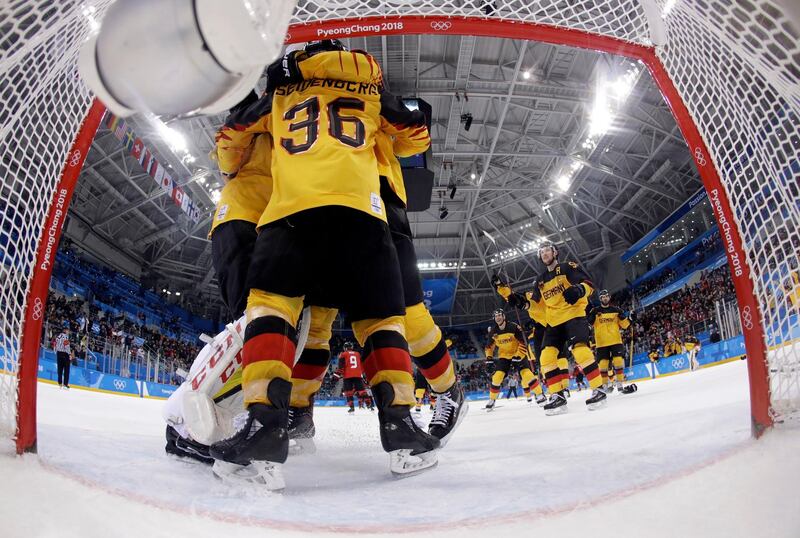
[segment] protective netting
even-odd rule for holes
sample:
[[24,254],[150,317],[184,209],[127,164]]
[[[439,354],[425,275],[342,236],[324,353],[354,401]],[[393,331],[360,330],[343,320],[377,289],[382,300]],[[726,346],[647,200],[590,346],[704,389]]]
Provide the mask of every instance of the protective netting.
[[89,30],[91,12],[88,7],[74,1],[54,2],[48,0],[0,2],[0,147],[0,176],[2,183],[0,194],[0,254],[3,263],[0,269],[0,370],[0,433],[4,438],[13,435],[16,425],[17,382],[26,299],[36,259],[36,251],[52,198],[70,148],[91,101],[90,93],[79,80],[76,63],[78,50]]
[[[657,53],[691,113],[708,147],[726,190],[742,240],[760,309],[768,350],[771,391],[771,412],[778,422],[800,412],[800,340],[798,257],[800,250],[800,36],[791,26],[775,1],[740,2],[734,7],[727,2],[681,1],[666,0],[661,5],[670,40]],[[748,316],[743,316],[743,325],[750,322]]]
[[[798,309],[800,286],[797,263],[800,240],[800,193],[798,189],[800,167],[800,38],[781,13],[779,1],[759,0],[732,2],[719,0],[302,0],[293,19],[295,27],[329,21],[357,22],[368,17],[440,16],[542,24],[610,37],[632,43],[650,45],[650,29],[643,5],[656,5],[658,23],[666,25],[667,39],[656,51],[700,131],[718,169],[734,214],[735,224],[740,231],[760,308],[769,354],[773,414],[779,421],[800,410],[800,355]],[[109,2],[104,0],[86,1],[21,0],[0,4],[0,153],[2,244],[0,367],[12,375],[0,375],[0,429],[5,436],[14,431],[16,382],[23,320],[37,246],[52,196],[67,154],[90,103],[90,94],[79,81],[76,65],[79,46]],[[375,34],[404,32],[396,24],[368,30]],[[358,30],[344,24],[333,37],[347,37]],[[426,32],[435,33],[447,29],[447,23],[439,23]]]

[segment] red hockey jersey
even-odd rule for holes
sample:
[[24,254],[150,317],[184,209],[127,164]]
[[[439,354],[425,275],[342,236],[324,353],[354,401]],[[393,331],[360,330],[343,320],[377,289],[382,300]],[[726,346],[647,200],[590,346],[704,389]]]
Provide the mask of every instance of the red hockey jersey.
[[342,351],[339,356],[339,369],[343,372],[343,376],[345,379],[350,378],[361,378],[363,373],[360,353],[353,351]]

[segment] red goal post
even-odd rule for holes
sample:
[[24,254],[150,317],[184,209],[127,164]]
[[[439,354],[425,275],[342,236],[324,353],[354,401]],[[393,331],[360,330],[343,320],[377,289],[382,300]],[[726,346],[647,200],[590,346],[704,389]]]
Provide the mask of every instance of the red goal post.
[[[287,36],[287,43],[316,39],[400,35],[467,35],[531,40],[596,50],[640,60],[646,65],[674,114],[708,192],[725,246],[736,290],[748,357],[753,431],[756,437],[775,422],[796,415],[800,406],[800,351],[789,341],[797,329],[797,308],[775,308],[775,300],[795,268],[800,232],[797,185],[800,140],[799,37],[779,8],[781,0],[753,0],[750,12],[722,0],[579,0],[558,3],[551,0],[301,0]],[[12,88],[0,96],[0,132],[3,271],[15,275],[0,288],[0,306],[4,307],[0,352],[0,435],[15,436],[17,452],[36,448],[35,400],[42,312],[52,265],[44,270],[39,258],[57,246],[61,227],[52,225],[57,211],[65,215],[81,163],[102,114],[77,76],[77,55],[81,44],[110,1],[91,2],[37,0],[0,7],[2,18],[11,22],[11,31],[0,37],[0,73]]]

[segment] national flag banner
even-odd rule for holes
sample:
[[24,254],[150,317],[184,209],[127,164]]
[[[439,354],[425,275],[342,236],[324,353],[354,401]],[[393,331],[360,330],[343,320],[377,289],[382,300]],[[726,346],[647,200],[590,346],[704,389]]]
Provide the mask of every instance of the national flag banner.
[[150,163],[149,169],[147,170],[148,174],[160,184],[160,179],[161,175],[159,175],[159,169],[163,176],[163,168],[157,160],[153,158]]
[[105,119],[106,124],[111,131],[122,143],[124,148],[141,164],[143,169],[151,176],[164,192],[172,197],[174,203],[195,223],[199,222],[201,213],[200,209],[169,174],[167,174],[165,169],[141,139],[137,137],[133,129],[128,127],[126,121],[107,111]]
[[[168,194],[171,196],[175,187],[175,184],[171,177],[168,174],[164,173],[160,181],[161,188]],[[160,169],[163,170],[163,167]]]
[[175,186],[172,193],[172,196],[174,203],[180,207],[182,207],[184,195],[184,191],[179,187]]
[[127,124],[124,120],[120,120],[118,123],[116,128],[114,132],[115,136],[120,140],[123,140],[125,133],[127,129]]
[[131,154],[141,165],[143,162],[144,145],[142,140],[137,137],[134,141],[133,146],[131,149]]
[[181,208],[184,213],[188,215],[192,214],[191,213],[191,209],[194,205],[192,201],[188,196],[184,196],[182,201]]
[[144,146],[142,153],[142,160],[140,161],[143,168],[146,172],[149,170],[149,166],[152,159],[152,155],[148,149]]
[[131,128],[127,128],[124,134],[123,141],[123,146],[129,153],[133,153],[133,148],[136,137]]

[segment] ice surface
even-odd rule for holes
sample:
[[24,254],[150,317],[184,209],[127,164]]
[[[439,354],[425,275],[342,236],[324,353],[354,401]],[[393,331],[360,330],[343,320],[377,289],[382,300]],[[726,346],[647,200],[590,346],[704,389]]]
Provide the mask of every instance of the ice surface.
[[557,532],[559,536],[800,536],[800,431],[774,431],[758,442],[750,438],[748,390],[745,362],[738,362],[639,384],[639,392],[629,395],[612,394],[608,407],[592,413],[585,409],[586,391],[572,395],[569,414],[550,417],[525,400],[500,401],[496,410],[487,414],[478,401],[441,456],[439,468],[419,476],[398,480],[388,473],[388,456],[380,450],[376,416],[365,409],[348,416],[344,408],[317,408],[317,455],[291,457],[285,467],[287,490],[281,495],[231,487],[214,478],[208,467],[165,456],[160,402],[77,390],[62,391],[51,385],[39,384],[39,457],[0,456],[0,537],[77,536],[256,536],[341,533],[379,534],[405,532],[423,536]]

